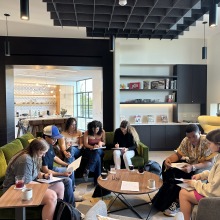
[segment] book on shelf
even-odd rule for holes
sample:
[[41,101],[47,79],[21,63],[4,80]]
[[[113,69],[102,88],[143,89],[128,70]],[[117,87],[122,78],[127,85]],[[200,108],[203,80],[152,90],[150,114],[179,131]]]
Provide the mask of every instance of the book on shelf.
[[165,88],[165,89],[169,89],[170,79],[168,78],[164,81],[166,81]]
[[143,80],[143,89],[151,89],[150,85],[150,81],[149,80],[145,80],[144,82]]

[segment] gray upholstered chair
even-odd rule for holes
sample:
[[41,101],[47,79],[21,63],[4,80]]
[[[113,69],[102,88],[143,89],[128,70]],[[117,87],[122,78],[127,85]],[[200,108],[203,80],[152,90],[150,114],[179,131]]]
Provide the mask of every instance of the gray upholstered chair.
[[103,216],[108,216],[115,219],[120,220],[138,220],[138,218],[134,218],[122,216],[116,215],[107,215],[107,208],[105,202],[101,200],[99,200],[86,214],[84,220],[96,220],[97,218],[97,214]]
[[220,218],[220,197],[214,197],[210,198],[205,198],[201,199],[198,205],[194,206],[192,216],[192,220],[216,220]]

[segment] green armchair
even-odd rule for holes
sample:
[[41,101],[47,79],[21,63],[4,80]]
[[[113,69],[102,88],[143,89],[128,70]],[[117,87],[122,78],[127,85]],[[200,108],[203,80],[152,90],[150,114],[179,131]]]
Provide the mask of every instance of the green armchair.
[[[113,150],[110,149],[115,146],[113,146],[114,132],[106,132],[106,150],[104,151],[105,153],[103,160],[103,161],[105,168],[109,169],[110,165],[113,164],[114,164],[113,159]],[[139,141],[137,152],[138,150],[138,155],[136,155],[131,159],[133,164],[135,168],[138,168],[140,166],[144,166],[144,164],[148,162],[149,158],[148,153],[149,150],[147,146],[140,142]]]

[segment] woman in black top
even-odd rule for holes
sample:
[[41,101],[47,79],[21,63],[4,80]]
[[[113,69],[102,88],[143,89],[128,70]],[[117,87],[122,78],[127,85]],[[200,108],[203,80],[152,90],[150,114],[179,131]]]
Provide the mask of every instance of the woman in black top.
[[121,156],[123,156],[123,158],[125,165],[126,169],[129,169],[129,165],[132,165],[131,158],[135,156],[136,153],[137,155],[137,145],[139,141],[139,137],[134,127],[131,126],[128,121],[124,120],[123,120],[120,125],[120,128],[118,128],[115,130],[114,137],[114,144],[115,148],[120,148],[115,150],[114,149],[113,156],[116,170],[121,168]]

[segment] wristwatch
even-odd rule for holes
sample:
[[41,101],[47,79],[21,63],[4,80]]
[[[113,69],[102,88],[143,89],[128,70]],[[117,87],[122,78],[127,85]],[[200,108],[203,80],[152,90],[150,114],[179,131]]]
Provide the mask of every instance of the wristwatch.
[[192,165],[192,170],[193,172],[197,170],[196,169],[195,165]]

